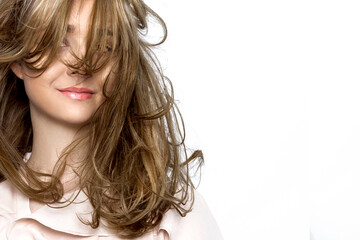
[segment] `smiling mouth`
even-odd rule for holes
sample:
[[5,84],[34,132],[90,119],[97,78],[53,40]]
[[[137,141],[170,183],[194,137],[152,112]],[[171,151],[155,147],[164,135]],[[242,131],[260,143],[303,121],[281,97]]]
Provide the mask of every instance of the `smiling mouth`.
[[71,87],[69,88],[59,89],[60,93],[69,98],[75,100],[85,100],[89,99],[93,96],[94,92],[91,90],[87,88],[81,88]]

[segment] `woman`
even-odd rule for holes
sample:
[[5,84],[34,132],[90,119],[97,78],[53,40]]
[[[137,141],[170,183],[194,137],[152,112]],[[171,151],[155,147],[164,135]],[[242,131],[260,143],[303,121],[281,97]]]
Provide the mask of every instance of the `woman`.
[[[170,82],[164,77],[150,48],[161,44],[167,35],[165,25],[159,16],[140,0],[53,0],[15,0],[0,2],[0,179],[0,239],[182,239],[221,239],[215,222],[201,197],[194,191],[189,175],[189,166],[194,163],[200,165],[202,158],[201,151],[196,151],[188,158],[179,125]],[[156,45],[145,41],[148,16],[154,17],[163,27],[165,34],[163,40]]]

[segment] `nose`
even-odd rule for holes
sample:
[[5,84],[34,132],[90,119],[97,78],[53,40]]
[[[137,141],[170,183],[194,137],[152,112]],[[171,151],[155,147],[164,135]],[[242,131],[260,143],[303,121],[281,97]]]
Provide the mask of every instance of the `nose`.
[[82,76],[85,74],[81,74],[79,70],[78,69],[74,69],[69,66],[68,65],[67,72],[68,75],[73,77],[78,76]]
[[86,52],[86,39],[80,36],[79,39],[75,39],[71,41],[69,39],[69,45],[70,53],[73,53],[69,55],[74,55],[80,58],[84,56],[85,56]]
[[83,78],[87,78],[90,75],[88,71],[87,72],[84,66],[82,65],[85,65],[80,63],[74,62],[70,63],[69,61],[66,71],[67,75],[72,76],[70,77],[75,77],[79,78],[79,77]]
[[85,64],[86,65],[83,61],[82,63],[85,53],[84,47],[83,49],[78,49],[77,51],[71,50],[73,51],[68,53],[67,63],[67,65],[68,63],[66,72],[69,76],[76,77],[86,77],[89,75],[85,68]]

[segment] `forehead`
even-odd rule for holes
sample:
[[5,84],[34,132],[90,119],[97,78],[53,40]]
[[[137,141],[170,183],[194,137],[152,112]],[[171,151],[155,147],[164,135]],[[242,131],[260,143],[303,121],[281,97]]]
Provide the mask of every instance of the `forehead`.
[[[80,31],[80,30],[79,26],[74,25],[69,23],[67,27],[67,33],[75,33],[76,31]],[[113,32],[109,29],[98,29],[97,32],[98,35],[102,35],[113,36]]]
[[88,29],[90,24],[91,19],[91,15],[94,3],[94,0],[74,0],[71,9],[68,25],[68,32],[87,32]]
[[[73,3],[70,14],[67,29],[68,34],[69,33],[76,33],[84,35],[87,33],[90,27],[92,19],[92,13],[95,2],[95,0],[75,0]],[[98,34],[100,35],[104,35],[113,36],[113,32],[109,29],[97,29]]]

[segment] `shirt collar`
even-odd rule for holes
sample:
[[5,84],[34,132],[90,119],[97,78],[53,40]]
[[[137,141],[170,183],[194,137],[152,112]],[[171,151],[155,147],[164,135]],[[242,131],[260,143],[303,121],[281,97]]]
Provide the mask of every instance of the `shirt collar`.
[[[80,191],[75,192],[65,194],[62,200],[65,203],[57,203],[44,206],[32,213],[30,212],[29,201],[24,195],[24,204],[18,204],[16,205],[21,208],[16,210],[20,212],[24,210],[24,205],[27,207],[26,211],[28,214],[22,217],[33,219],[39,222],[45,226],[58,231],[81,236],[107,236],[114,235],[116,233],[104,227],[104,223],[100,221],[100,227],[94,229],[82,222],[90,222],[92,218],[92,214],[93,208],[84,192]],[[70,205],[69,202],[76,195],[76,199]]]

